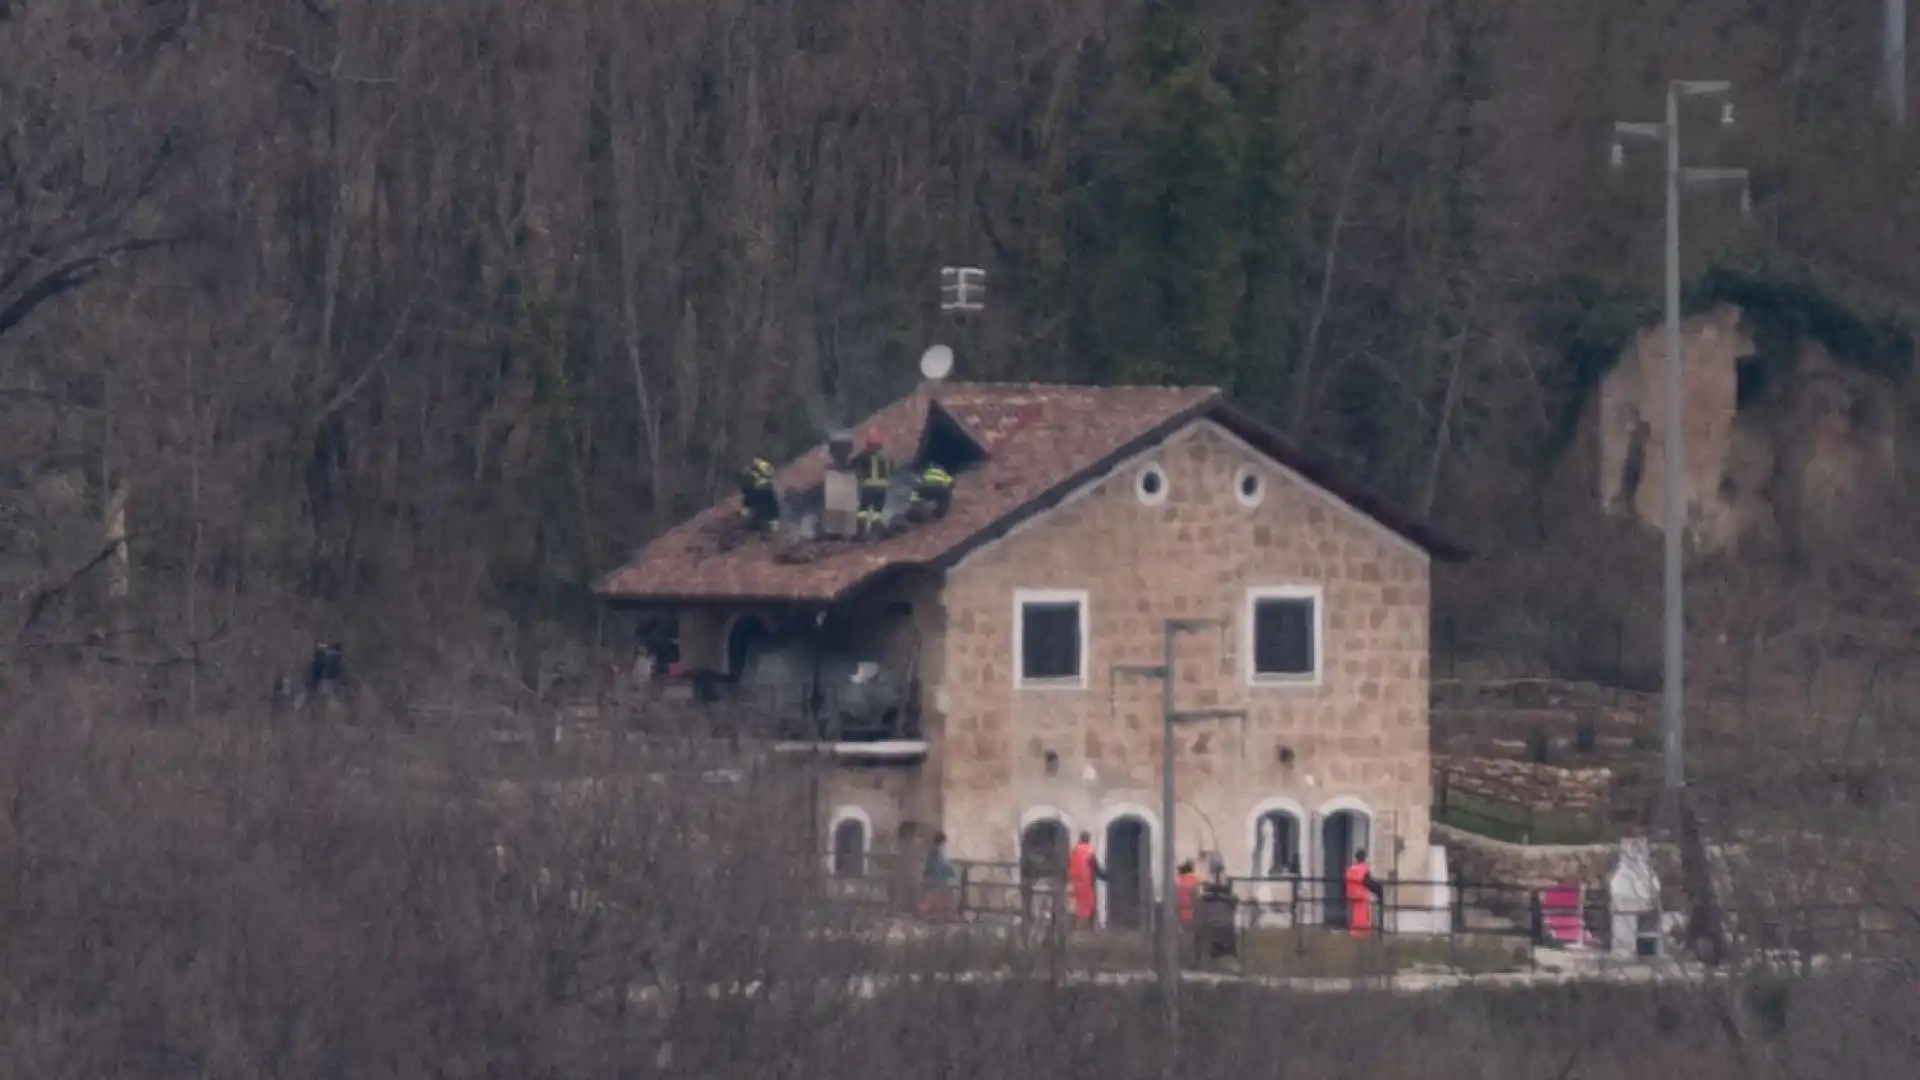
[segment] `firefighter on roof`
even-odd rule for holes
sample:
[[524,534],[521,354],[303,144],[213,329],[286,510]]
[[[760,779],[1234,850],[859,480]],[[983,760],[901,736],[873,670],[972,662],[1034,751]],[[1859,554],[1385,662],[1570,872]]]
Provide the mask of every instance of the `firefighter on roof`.
[[780,511],[778,499],[775,492],[773,467],[765,458],[756,458],[739,473],[739,484],[743,501],[740,515],[753,527],[770,532],[778,532]]
[[912,493],[910,510],[916,519],[932,518],[937,519],[945,517],[951,505],[954,483],[953,476],[937,464],[929,464],[920,473]]
[[858,532],[863,536],[878,532],[883,522],[885,502],[891,479],[890,465],[878,433],[870,431],[863,437],[861,452],[854,457],[852,464],[858,483],[858,509],[856,520]]

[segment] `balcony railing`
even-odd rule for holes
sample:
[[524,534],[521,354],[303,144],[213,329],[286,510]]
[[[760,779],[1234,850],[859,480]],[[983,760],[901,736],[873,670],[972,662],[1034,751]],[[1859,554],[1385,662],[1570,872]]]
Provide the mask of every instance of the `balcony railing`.
[[621,704],[644,716],[671,714],[677,722],[693,721],[711,734],[794,742],[842,744],[916,743],[921,740],[917,686],[888,695],[860,685],[742,684],[716,674],[696,673],[633,684],[621,696]]

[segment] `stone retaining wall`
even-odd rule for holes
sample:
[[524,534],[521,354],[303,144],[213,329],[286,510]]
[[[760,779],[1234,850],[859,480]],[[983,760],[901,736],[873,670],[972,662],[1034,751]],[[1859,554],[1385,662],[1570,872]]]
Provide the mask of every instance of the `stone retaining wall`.
[[1434,679],[1430,685],[1434,709],[1547,709],[1576,710],[1586,708],[1620,709],[1643,715],[1653,715],[1658,707],[1658,696],[1595,684],[1544,678],[1517,678],[1494,680],[1462,679]]
[[[1618,850],[1618,844],[1562,845],[1526,845],[1506,843],[1436,823],[1432,829],[1434,841],[1446,849],[1450,869],[1462,883],[1533,889],[1542,889],[1564,884],[1578,884],[1592,890],[1606,887]],[[1678,854],[1668,845],[1655,844],[1652,849],[1656,870],[1664,884],[1678,883]]]
[[1605,814],[1610,806],[1614,772],[1606,767],[1574,768],[1495,758],[1435,755],[1432,760],[1436,801],[1443,800],[1442,791],[1462,793],[1535,810],[1577,814]]

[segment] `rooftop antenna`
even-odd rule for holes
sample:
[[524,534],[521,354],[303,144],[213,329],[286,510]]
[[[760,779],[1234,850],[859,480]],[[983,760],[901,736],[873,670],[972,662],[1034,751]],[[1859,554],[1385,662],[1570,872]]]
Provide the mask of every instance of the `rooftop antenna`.
[[[971,349],[973,343],[969,324],[972,318],[984,310],[987,291],[986,271],[980,267],[958,266],[942,266],[940,272],[940,312],[954,319],[961,344]],[[922,372],[928,379],[937,381],[945,378],[952,372],[954,349],[943,345],[935,345],[922,357]],[[929,368],[930,363],[942,372],[936,375]],[[944,359],[935,358],[935,352],[941,353]]]
[[986,297],[987,283],[985,270],[977,267],[942,266],[941,271],[941,309],[944,313],[965,315],[978,313],[983,310]]

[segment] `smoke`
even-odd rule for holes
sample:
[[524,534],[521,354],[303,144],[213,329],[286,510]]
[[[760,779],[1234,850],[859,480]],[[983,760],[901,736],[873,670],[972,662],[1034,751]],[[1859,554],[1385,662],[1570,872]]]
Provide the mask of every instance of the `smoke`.
[[817,488],[809,492],[783,491],[781,498],[781,530],[783,534],[801,541],[811,541],[820,537],[823,491]]
[[882,508],[883,522],[888,527],[893,526],[906,512],[910,504],[914,477],[907,470],[900,470],[892,474],[886,500]]

